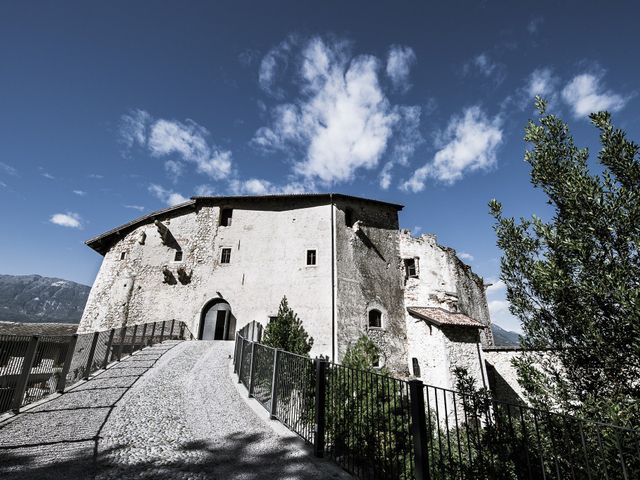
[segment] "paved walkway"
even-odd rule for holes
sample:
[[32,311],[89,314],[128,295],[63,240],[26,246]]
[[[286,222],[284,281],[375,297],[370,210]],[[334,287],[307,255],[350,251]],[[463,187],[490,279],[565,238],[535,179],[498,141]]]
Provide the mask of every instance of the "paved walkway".
[[158,478],[197,479],[320,479],[341,477],[336,468],[309,456],[291,436],[276,433],[267,422],[255,413],[240,396],[229,373],[229,365],[233,342],[168,342],[142,350],[61,396],[23,413],[0,427],[0,476],[3,480],[24,479],[154,479]]

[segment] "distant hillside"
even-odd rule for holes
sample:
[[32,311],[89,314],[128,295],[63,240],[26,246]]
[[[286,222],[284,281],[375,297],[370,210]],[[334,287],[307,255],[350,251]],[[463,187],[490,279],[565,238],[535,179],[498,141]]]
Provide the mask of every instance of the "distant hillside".
[[51,278],[34,275],[15,276],[11,275],[0,275],[0,321],[35,323],[79,323],[90,290],[89,286],[57,278]]
[[520,335],[515,332],[506,330],[500,327],[494,323],[491,325],[494,338],[495,346],[520,346]]

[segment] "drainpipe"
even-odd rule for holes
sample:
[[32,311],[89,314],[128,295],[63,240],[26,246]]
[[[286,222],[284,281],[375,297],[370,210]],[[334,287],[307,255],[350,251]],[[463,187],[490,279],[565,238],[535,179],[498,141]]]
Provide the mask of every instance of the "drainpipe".
[[334,208],[333,193],[330,193],[331,223],[331,278],[332,286],[331,284],[332,312],[332,350],[331,358],[333,362],[337,362],[335,350],[336,348],[335,336],[336,332],[335,297],[336,290],[335,279],[335,240],[334,217]]

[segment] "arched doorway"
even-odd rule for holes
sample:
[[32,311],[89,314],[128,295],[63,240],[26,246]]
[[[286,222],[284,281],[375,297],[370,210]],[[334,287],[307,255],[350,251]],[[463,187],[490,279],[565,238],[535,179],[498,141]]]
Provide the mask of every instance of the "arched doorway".
[[220,298],[216,298],[207,303],[202,311],[200,324],[199,337],[202,340],[226,340],[233,339],[235,332],[235,318],[232,313],[229,303]]

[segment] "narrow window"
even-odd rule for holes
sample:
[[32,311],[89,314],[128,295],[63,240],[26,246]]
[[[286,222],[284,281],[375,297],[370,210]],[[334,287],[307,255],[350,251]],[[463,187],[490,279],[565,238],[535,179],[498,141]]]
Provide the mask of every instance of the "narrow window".
[[369,327],[380,328],[382,327],[382,315],[380,311],[376,309],[373,309],[369,311]]
[[221,254],[221,263],[226,264],[230,263],[231,252],[231,248],[223,248]]
[[310,266],[316,265],[316,250],[307,250],[307,265]]
[[182,261],[183,257],[183,253],[181,250],[177,250],[175,253],[174,260],[175,261],[177,262]]
[[277,316],[273,315],[272,315],[268,317],[269,321],[269,323],[274,322],[276,319],[277,321]]
[[421,375],[420,367],[419,364],[418,359],[414,357],[412,359],[413,375],[416,377],[420,377]]
[[372,365],[373,368],[379,368],[380,366],[380,359],[379,357],[375,357],[373,360]]
[[121,252],[120,256],[120,260],[124,260],[126,257],[126,252]]
[[231,226],[232,221],[233,209],[229,208],[225,208],[221,210],[220,225],[223,226]]
[[417,259],[413,258],[409,259],[405,259],[404,261],[405,269],[405,278],[417,278],[418,276],[417,263]]
[[351,208],[346,208],[344,212],[345,220],[345,224],[348,228],[353,226],[353,212]]

